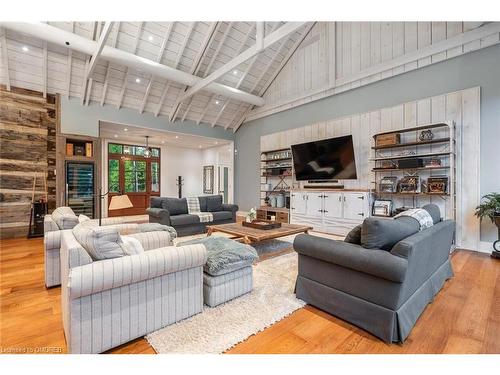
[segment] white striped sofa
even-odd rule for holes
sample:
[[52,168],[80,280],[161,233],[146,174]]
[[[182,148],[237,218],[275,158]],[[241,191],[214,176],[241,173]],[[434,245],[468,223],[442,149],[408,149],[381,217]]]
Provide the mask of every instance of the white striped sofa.
[[205,246],[198,244],[179,247],[162,246],[161,238],[169,240],[168,232],[137,233],[129,236],[140,240],[146,252],[140,254],[93,262],[87,252],[76,239],[71,230],[63,230],[61,245],[62,309],[64,330],[69,353],[100,353],[156,330],[201,312],[203,305],[203,266],[208,258]]
[[[44,220],[44,244],[45,266],[45,284],[47,288],[59,285],[61,284],[60,267],[61,230],[72,229],[78,222],[78,218],[74,213],[70,207],[59,207],[54,214],[55,216],[60,212],[64,212],[67,216],[56,221],[52,215],[45,215]],[[102,225],[117,225],[121,233],[124,234],[137,231],[137,224],[131,222],[127,222],[127,217],[114,217],[112,218],[102,218]],[[91,221],[98,222],[97,218]]]

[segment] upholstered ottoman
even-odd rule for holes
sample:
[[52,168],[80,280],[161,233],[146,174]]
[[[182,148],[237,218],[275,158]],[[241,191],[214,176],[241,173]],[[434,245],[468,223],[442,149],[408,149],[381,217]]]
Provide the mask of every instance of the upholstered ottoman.
[[253,285],[253,272],[252,263],[259,257],[253,247],[235,241],[224,237],[213,236],[179,243],[177,246],[184,246],[190,244],[202,244],[206,247],[208,256],[207,261],[204,267],[203,282],[203,287],[204,303],[210,307],[214,307],[228,301],[245,294],[251,292]]

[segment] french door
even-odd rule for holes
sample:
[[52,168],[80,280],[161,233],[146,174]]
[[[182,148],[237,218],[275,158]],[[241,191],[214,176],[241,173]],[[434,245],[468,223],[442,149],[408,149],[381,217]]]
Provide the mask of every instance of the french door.
[[110,144],[108,151],[108,186],[110,190],[108,202],[108,206],[114,195],[124,194],[128,196],[133,205],[132,208],[116,210],[108,210],[108,216],[114,216],[135,215],[144,214],[146,209],[149,205],[151,196],[160,196],[160,158],[159,149],[152,149],[152,155],[149,159],[143,156],[143,147],[139,146],[134,146]]

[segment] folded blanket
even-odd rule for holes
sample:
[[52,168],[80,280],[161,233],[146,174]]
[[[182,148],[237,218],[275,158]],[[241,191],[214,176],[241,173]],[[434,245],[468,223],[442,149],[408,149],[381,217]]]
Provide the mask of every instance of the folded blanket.
[[232,264],[244,261],[251,263],[257,259],[258,255],[255,249],[252,247],[224,237],[211,237],[206,237],[178,243],[177,246],[181,246],[193,244],[202,244],[206,247],[208,255],[207,262],[204,268],[205,273],[216,274],[226,267],[230,267]]
[[172,240],[176,238],[177,237],[177,233],[175,229],[173,227],[156,223],[145,223],[141,224],[138,224],[138,228],[139,232],[146,232],[163,231],[167,231],[170,233],[171,237]]
[[199,201],[198,197],[187,197],[188,213],[193,215],[197,215],[200,219],[200,222],[212,222],[213,220],[213,214],[208,212],[201,212],[200,204]]
[[416,209],[410,209],[402,212],[394,217],[394,219],[396,219],[400,217],[411,217],[418,221],[418,222],[420,226],[420,231],[429,227],[433,226],[433,220],[431,216],[427,210],[418,208],[414,208]]

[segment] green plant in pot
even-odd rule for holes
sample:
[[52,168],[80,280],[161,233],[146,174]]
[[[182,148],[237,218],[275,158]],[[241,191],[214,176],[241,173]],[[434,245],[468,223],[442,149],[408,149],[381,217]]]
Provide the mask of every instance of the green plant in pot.
[[499,259],[500,255],[500,193],[489,193],[482,197],[480,205],[476,206],[475,214],[481,221],[486,217],[490,219],[492,223],[496,225],[498,229],[498,240],[493,243],[494,251],[492,255],[493,256]]

